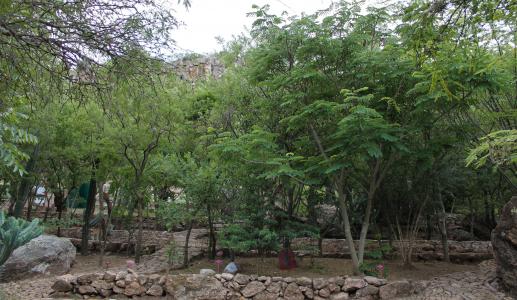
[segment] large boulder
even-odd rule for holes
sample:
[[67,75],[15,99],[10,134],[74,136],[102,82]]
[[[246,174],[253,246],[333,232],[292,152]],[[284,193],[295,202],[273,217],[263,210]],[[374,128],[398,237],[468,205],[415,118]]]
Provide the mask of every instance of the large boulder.
[[0,268],[0,281],[3,282],[28,278],[38,275],[44,274],[49,275],[61,275],[67,273],[70,269],[76,255],[76,249],[68,239],[47,235],[42,235],[32,240],[26,244],[16,249],[5,263]]
[[503,286],[512,294],[517,297],[517,196],[513,196],[509,202],[503,207],[499,221],[492,233],[492,243],[497,269],[496,268],[497,275],[501,280]]

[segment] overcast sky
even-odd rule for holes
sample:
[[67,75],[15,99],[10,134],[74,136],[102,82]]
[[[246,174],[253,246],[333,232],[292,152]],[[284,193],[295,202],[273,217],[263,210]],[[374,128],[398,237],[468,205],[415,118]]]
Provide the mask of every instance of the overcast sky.
[[233,35],[237,35],[242,32],[251,27],[252,18],[245,17],[247,13],[252,11],[252,5],[256,4],[260,6],[270,4],[272,13],[278,14],[285,11],[292,15],[304,12],[308,14],[312,13],[319,9],[327,8],[331,4],[332,0],[191,0],[192,6],[188,11],[182,7],[176,7],[176,16],[186,24],[181,28],[173,33],[173,38],[176,40],[179,52],[190,51],[200,53],[211,53],[221,49],[215,38],[219,36],[226,40],[230,40]]

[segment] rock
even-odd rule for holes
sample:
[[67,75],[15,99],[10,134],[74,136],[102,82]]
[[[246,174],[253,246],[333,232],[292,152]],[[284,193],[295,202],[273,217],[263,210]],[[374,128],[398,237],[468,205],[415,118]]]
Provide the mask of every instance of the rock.
[[216,272],[214,270],[210,269],[201,269],[199,273],[200,274],[206,276],[212,276],[216,274]]
[[147,295],[154,296],[158,297],[163,295],[163,288],[158,284],[153,284],[146,292]]
[[360,278],[346,278],[342,289],[346,292],[354,291],[362,288],[366,286],[367,285],[366,281]]
[[235,275],[233,279],[233,280],[242,285],[243,285],[247,284],[250,280],[250,277],[247,275],[242,274],[238,273],[240,274]]
[[148,276],[144,275],[138,275],[138,281],[142,286],[145,285],[148,281]]
[[145,288],[144,288],[136,281],[132,281],[134,282],[130,282],[129,285],[126,286],[124,291],[124,295],[129,296],[137,296],[142,294],[145,293]]
[[272,293],[267,291],[262,291],[253,297],[253,300],[277,300],[278,296],[276,293]]
[[500,278],[503,287],[515,297],[517,297],[517,196],[513,196],[509,202],[502,209],[499,221],[492,233],[492,243],[495,260],[497,265],[496,270],[497,277]]
[[0,281],[4,282],[8,281],[24,279],[43,274],[50,275],[59,275],[66,274],[70,269],[76,255],[76,249],[69,239],[46,235],[42,235],[32,240],[26,244],[16,249],[4,264],[0,268]]
[[77,283],[81,285],[85,285],[90,284],[95,280],[98,278],[96,274],[84,274],[86,275],[81,275],[77,277]]
[[222,283],[212,276],[205,276],[197,274],[189,275],[184,274],[180,275],[173,275],[167,276],[164,285],[166,291],[169,297],[173,299],[196,299],[225,300],[229,290],[223,287]]
[[367,285],[367,286],[356,291],[356,297],[364,297],[372,295],[377,295],[379,291],[379,288],[375,286],[371,285]]
[[238,265],[234,262],[231,262],[225,267],[223,272],[226,273],[235,274],[240,270]]
[[108,282],[114,282],[116,278],[116,276],[117,274],[111,271],[106,271],[103,276],[103,279]]
[[324,298],[328,298],[330,295],[330,291],[326,288],[322,288],[324,289],[319,290],[318,294],[320,294],[318,295]]
[[409,295],[411,291],[411,285],[409,281],[405,280],[400,280],[402,281],[397,281],[391,282],[385,285],[380,287],[379,292],[380,299],[395,299],[403,297],[410,296]]
[[241,292],[244,297],[248,298],[252,297],[266,289],[265,285],[261,282],[255,281],[251,281],[253,282],[248,283],[244,289]]
[[278,276],[274,276],[273,278],[272,276],[272,281],[274,282],[283,281],[283,278]]
[[109,283],[103,280],[96,280],[91,283],[91,286],[97,289],[98,290],[103,289],[107,290],[112,288],[113,287],[113,283]]
[[222,278],[226,280],[229,281],[233,279],[234,275],[230,273],[222,273],[221,275],[221,279]]
[[291,277],[286,277],[282,280],[287,283],[291,283],[296,281],[295,278]]
[[301,286],[312,287],[312,279],[311,279],[307,277],[300,277],[296,279],[296,283]]
[[273,282],[267,287],[267,291],[278,294],[281,290],[282,288],[280,282]]
[[126,284],[124,280],[119,280],[115,282],[115,285],[121,288],[125,288]]
[[330,283],[333,283],[339,286],[340,287],[342,287],[344,285],[345,279],[342,277],[336,276],[338,277],[332,277],[328,279],[329,284]]
[[116,275],[115,281],[124,280],[126,276],[129,273],[126,271],[119,271]]
[[87,285],[82,285],[78,287],[78,293],[84,295],[95,295],[97,293],[96,289],[91,286]]
[[298,287],[298,285],[297,284],[293,282],[288,284],[284,292],[284,299],[287,300],[304,300],[305,297]]
[[111,296],[113,292],[112,291],[111,289],[100,289],[99,291],[99,295],[105,298],[107,298]]
[[112,289],[114,293],[119,294],[123,294],[125,290],[123,290],[125,289],[117,286],[114,286],[113,289]]
[[328,281],[323,278],[316,278],[314,279],[313,280],[313,285],[314,289],[318,289],[318,290],[323,288],[327,286],[328,282]]
[[363,278],[368,284],[373,285],[377,287],[384,285],[387,283],[387,280],[371,276],[366,276]]
[[314,297],[314,290],[313,292],[312,288],[310,288],[306,289],[304,292],[303,290],[303,294],[304,294],[306,298],[311,299],[315,298]]
[[59,280],[55,281],[51,288],[55,291],[58,292],[67,292],[72,290],[73,289],[73,285],[69,282],[65,280],[61,279],[57,279]]
[[329,283],[327,287],[327,289],[331,292],[329,293],[339,292],[341,288],[337,285],[334,283]]
[[330,300],[345,300],[349,299],[349,295],[348,294],[344,292],[339,292],[341,293],[334,294],[330,296]]
[[66,274],[57,277],[56,280],[63,280],[70,283],[74,285],[77,283],[77,276],[70,274]]

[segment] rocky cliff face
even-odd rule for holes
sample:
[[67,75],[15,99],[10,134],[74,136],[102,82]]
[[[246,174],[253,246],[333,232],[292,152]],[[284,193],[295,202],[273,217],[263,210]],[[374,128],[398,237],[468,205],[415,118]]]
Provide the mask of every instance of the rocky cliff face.
[[224,71],[224,65],[216,58],[211,56],[209,57],[185,58],[176,61],[172,63],[172,67],[174,71],[182,80],[186,80],[192,82],[205,79],[212,78],[220,78]]

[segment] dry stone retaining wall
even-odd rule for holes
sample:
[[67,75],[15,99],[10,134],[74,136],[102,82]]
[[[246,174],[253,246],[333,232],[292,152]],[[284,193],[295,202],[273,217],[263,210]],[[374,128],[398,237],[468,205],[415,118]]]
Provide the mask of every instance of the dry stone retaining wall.
[[[480,261],[494,258],[490,241],[449,241],[449,251],[451,260],[456,261]],[[414,246],[414,258],[422,260],[439,260],[443,259],[443,253],[441,241],[437,240],[416,240]],[[346,239],[322,239],[321,255],[327,257],[349,257],[348,243]],[[298,238],[293,240],[292,245],[293,249],[306,249],[308,245],[318,245],[317,239],[307,238]],[[379,247],[378,241],[371,240],[367,242],[367,250],[372,250]],[[396,253],[400,247],[399,242],[393,240],[392,245]],[[295,251],[303,254],[306,250]],[[389,241],[380,241],[385,245]]]
[[239,300],[243,299],[266,300],[284,299],[289,300],[301,300],[310,299],[319,300],[328,299],[333,300],[356,299],[390,299],[411,294],[413,287],[409,281],[400,281],[389,283],[384,279],[369,276],[353,278],[348,276],[327,278],[289,277],[275,277],[225,273],[221,274],[208,273],[208,275],[194,274],[172,275],[163,275],[157,274],[145,275],[139,274],[129,268],[127,271],[96,273],[77,276],[65,275],[57,278],[52,287],[53,291],[52,297],[70,297],[74,295],[110,297],[117,295],[131,297],[163,297],[167,296],[173,299],[206,300]]
[[[459,262],[468,261],[481,261],[493,258],[492,246],[490,241],[449,241],[449,251],[451,260]],[[159,231],[145,230],[143,235],[144,239],[143,244],[145,253],[153,253],[163,248],[174,238],[177,248],[184,245],[186,231],[176,232],[172,233],[164,231]],[[441,241],[437,240],[416,240],[414,247],[414,258],[420,260],[439,260],[443,259],[443,253]],[[349,257],[348,242],[344,239],[323,239],[321,246],[321,255],[325,257]],[[123,252],[128,250],[134,249],[135,237],[128,244],[128,233],[124,230],[113,230],[110,236],[105,250],[109,252]],[[208,231],[205,229],[194,229],[189,244],[196,254],[202,254],[208,247]],[[296,253],[302,255],[309,252],[318,253],[318,240],[311,238],[295,238],[291,244]],[[71,238],[72,243],[79,248],[80,244],[81,233],[80,228],[62,229],[62,235]],[[378,241],[371,240],[367,242],[367,247],[370,251],[379,247]],[[100,249],[100,243],[92,239],[89,243],[90,250],[96,250]],[[392,245],[396,253],[399,248],[399,242],[393,240]],[[387,244],[389,241],[381,241],[381,243]]]

